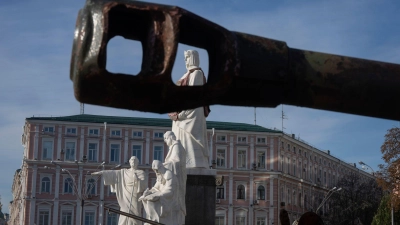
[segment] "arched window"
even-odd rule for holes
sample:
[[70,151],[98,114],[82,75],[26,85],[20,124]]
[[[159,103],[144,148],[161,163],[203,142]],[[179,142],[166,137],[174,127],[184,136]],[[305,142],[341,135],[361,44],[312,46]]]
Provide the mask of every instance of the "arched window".
[[48,177],[43,177],[41,181],[41,192],[44,193],[50,193],[50,178]]
[[260,200],[265,200],[265,190],[264,186],[260,185],[259,187],[258,185],[257,192],[257,199]]
[[307,198],[307,195],[304,195],[304,208],[308,209],[310,205]]
[[242,185],[238,185],[237,190],[237,199],[245,199],[245,187]]
[[299,193],[298,198],[298,206],[301,207],[303,206],[302,201],[302,195],[303,194]]
[[72,194],[73,192],[73,180],[70,178],[66,178],[64,181],[64,193],[68,193]]
[[91,178],[91,180],[90,178],[87,182],[87,194],[94,195],[95,195],[96,191],[95,182],[95,180]]

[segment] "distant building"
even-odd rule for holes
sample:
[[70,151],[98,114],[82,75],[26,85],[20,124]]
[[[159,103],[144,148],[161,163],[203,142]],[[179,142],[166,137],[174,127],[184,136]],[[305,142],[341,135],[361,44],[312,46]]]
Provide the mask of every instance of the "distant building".
[[[17,225],[80,224],[80,203],[75,192],[69,184],[70,175],[62,172],[61,168],[50,162],[54,161],[70,172],[80,189],[87,189],[84,185],[94,181],[90,173],[102,168],[100,164],[105,161],[105,170],[120,164],[127,169],[129,159],[133,154],[140,159],[140,166],[149,176],[149,187],[156,181],[150,166],[153,159],[163,160],[169,148],[163,143],[163,134],[171,128],[171,121],[166,119],[138,118],[86,115],[76,115],[63,117],[27,117],[22,137],[22,143],[24,147],[24,158],[21,170],[16,170],[12,190],[14,198],[10,206],[11,215],[9,224]],[[208,139],[213,162],[218,174],[224,176],[223,186],[217,187],[216,206],[216,225],[262,225],[279,224],[278,215],[280,203],[284,201],[292,222],[306,211],[315,210],[326,194],[344,174],[359,172],[365,180],[373,176],[331,155],[329,151],[321,151],[292,136],[281,132],[250,124],[207,121]],[[99,179],[90,192],[90,198],[85,201],[84,214],[85,224],[117,224],[117,215],[104,213],[104,206],[118,208],[115,196]],[[323,206],[320,213],[325,212],[327,206]],[[216,130],[212,136],[212,128]]]

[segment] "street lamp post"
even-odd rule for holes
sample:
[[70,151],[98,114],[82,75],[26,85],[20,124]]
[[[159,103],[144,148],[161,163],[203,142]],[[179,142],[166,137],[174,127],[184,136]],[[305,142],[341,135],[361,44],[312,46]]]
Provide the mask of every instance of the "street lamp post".
[[[71,179],[67,180],[69,186],[72,188],[74,193],[76,193],[77,198],[79,199],[81,203],[80,224],[81,225],[83,225],[83,220],[84,206],[85,200],[89,198],[91,192],[95,185],[98,181],[100,177],[101,176],[96,176],[94,182],[90,182],[86,181],[82,183],[84,184],[79,188],[79,186],[78,182],[82,181],[83,175],[83,173],[78,173],[78,180],[75,180],[75,178],[70,172],[70,171],[62,167],[59,163],[52,161],[51,162],[52,164],[59,167],[60,168],[62,172],[67,173]],[[97,171],[100,166],[102,166],[103,171],[105,162],[103,162],[96,169]],[[77,160],[75,160],[75,162],[79,169],[79,164]],[[50,167],[46,166],[45,165],[45,169],[51,169]],[[83,161],[84,164],[87,161],[85,157]],[[118,165],[114,168],[120,167],[120,165]],[[86,172],[89,173],[89,171]]]
[[316,211],[317,214],[318,211],[324,204],[332,195],[334,192],[338,192],[342,189],[341,187],[339,188],[333,187],[333,188],[329,190],[327,194],[323,200],[320,204]]
[[[375,173],[373,169],[367,164],[362,161],[359,161],[359,164],[363,166],[362,168],[364,169],[364,166],[366,166],[370,168],[372,172],[372,174],[375,178]],[[391,210],[391,224],[394,225],[394,210],[392,205]]]

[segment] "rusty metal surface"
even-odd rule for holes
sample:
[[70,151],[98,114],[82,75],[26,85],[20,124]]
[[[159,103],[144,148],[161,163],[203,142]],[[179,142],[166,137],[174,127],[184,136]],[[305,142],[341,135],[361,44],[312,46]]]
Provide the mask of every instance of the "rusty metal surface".
[[[307,51],[289,48],[285,42],[227,30],[216,24],[178,7],[127,0],[87,0],[84,8],[80,10],[77,21],[71,61],[70,77],[74,84],[75,96],[79,102],[105,106],[158,113],[165,113],[207,105],[217,104],[239,106],[275,107],[282,103],[299,106],[396,120],[400,120],[400,106],[396,100],[400,95],[400,65]],[[171,74],[179,42],[207,50],[209,57],[209,68],[207,85],[193,87],[178,87],[171,81]],[[112,74],[106,70],[107,42],[116,35],[141,42],[143,49],[142,67],[140,73],[135,75],[125,74]]]

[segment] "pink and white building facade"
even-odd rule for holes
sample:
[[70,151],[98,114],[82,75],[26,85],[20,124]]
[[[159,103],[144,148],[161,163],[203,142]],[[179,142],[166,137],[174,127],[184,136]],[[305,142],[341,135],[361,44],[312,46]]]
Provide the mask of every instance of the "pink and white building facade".
[[[133,154],[140,159],[140,169],[144,170],[149,177],[149,186],[156,182],[150,164],[155,159],[163,160],[167,153],[168,148],[163,141],[163,134],[171,128],[171,120],[165,119],[119,117],[88,115],[87,114],[62,117],[27,117],[22,136],[24,151],[23,164],[14,176],[13,191],[14,199],[10,206],[10,219],[9,224],[40,225],[60,224],[65,225],[80,224],[81,214],[81,201],[78,196],[81,189],[88,194],[83,210],[83,224],[104,224],[109,225],[118,224],[118,216],[104,212],[104,207],[118,208],[115,194],[111,193],[108,186],[104,186],[102,180],[90,175],[94,171],[114,168],[119,165],[124,168],[129,168],[128,160]],[[371,175],[331,155],[329,151],[321,151],[292,136],[284,134],[280,131],[249,124],[207,121],[209,143],[211,155],[210,165],[217,170],[217,174],[224,177],[223,185],[217,187],[215,225],[264,225],[279,224],[280,203],[284,201],[292,222],[306,211],[315,210],[326,194],[344,174],[359,172],[364,179],[373,179]],[[70,181],[76,182],[77,190],[71,187]],[[324,205],[319,213],[324,213],[329,205]]]

